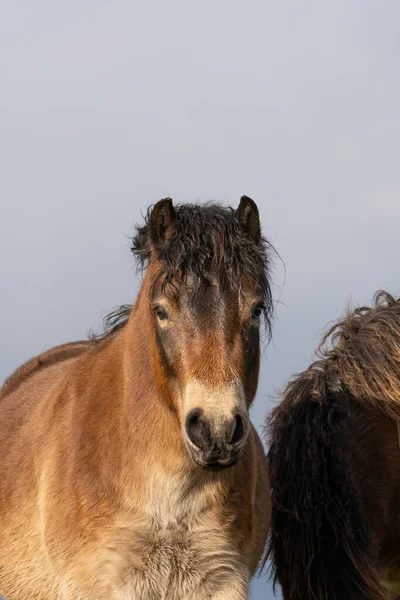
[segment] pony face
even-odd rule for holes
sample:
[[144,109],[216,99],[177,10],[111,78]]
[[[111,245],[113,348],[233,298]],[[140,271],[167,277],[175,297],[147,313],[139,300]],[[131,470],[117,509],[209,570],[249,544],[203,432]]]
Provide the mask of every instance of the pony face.
[[264,306],[262,298],[249,285],[245,292],[229,288],[221,290],[219,283],[206,281],[201,292],[183,283],[176,283],[174,291],[154,289],[150,303],[158,353],[166,373],[176,382],[175,407],[180,419],[184,440],[195,462],[203,467],[215,468],[234,464],[249,432],[248,408],[254,396],[258,380],[260,329]]
[[151,279],[149,303],[154,335],[154,354],[163,374],[162,385],[169,388],[173,408],[179,419],[182,437],[190,455],[197,465],[207,469],[221,469],[235,464],[245,443],[250,427],[248,410],[257,389],[260,355],[260,329],[263,318],[269,326],[272,306],[266,255],[266,243],[261,237],[258,209],[253,201],[243,197],[237,211],[213,205],[198,206],[184,205],[175,210],[170,199],[158,202],[150,214],[146,226],[140,230],[134,241],[135,254],[148,252],[148,275]]

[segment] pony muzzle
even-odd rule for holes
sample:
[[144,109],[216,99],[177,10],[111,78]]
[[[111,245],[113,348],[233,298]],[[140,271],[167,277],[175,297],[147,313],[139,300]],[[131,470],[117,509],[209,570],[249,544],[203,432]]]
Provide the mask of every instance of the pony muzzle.
[[249,431],[249,419],[241,385],[234,382],[220,388],[210,390],[196,382],[186,387],[184,401],[185,408],[184,435],[190,455],[196,464],[206,469],[213,470],[222,469],[232,466],[237,462],[240,452],[244,445]]

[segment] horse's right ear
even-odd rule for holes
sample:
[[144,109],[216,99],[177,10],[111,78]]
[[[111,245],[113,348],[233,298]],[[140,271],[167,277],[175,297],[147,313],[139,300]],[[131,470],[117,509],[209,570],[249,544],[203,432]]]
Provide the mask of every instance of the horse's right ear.
[[154,247],[159,247],[171,236],[176,218],[176,213],[171,198],[166,198],[157,202],[152,209],[150,217],[150,238]]

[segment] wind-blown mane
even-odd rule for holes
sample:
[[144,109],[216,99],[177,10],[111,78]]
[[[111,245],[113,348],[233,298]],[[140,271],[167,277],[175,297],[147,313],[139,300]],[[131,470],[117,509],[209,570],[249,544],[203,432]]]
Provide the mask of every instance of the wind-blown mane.
[[336,600],[343,598],[376,600],[384,598],[377,567],[369,552],[370,540],[358,498],[352,472],[342,446],[341,433],[345,417],[340,397],[345,396],[352,402],[396,419],[400,419],[400,301],[384,291],[376,293],[374,306],[356,308],[331,327],[324,336],[317,352],[319,359],[290,382],[284,391],[281,403],[273,410],[268,423],[270,447],[269,453],[272,494],[272,526],[268,554],[271,559],[275,578],[282,584],[285,599],[297,600],[310,598]]
[[[324,363],[325,368],[333,381],[336,375],[341,384],[355,397],[361,401],[376,404],[378,408],[393,418],[399,418],[400,414],[400,299],[396,299],[385,291],[376,293],[374,307],[360,307],[349,313],[326,333],[318,349],[318,353]],[[318,363],[310,368],[318,368]],[[327,345],[331,340],[331,348]]]
[[[279,406],[284,406],[288,397],[292,398],[292,402],[296,403],[296,396],[293,392],[306,384],[310,386],[311,394],[316,393],[322,380],[329,391],[345,389],[359,401],[374,405],[392,418],[400,418],[400,298],[396,299],[385,291],[378,291],[374,298],[374,306],[370,307],[363,306],[347,312],[343,318],[336,323],[324,334],[316,352],[318,359],[303,372],[290,381],[282,395],[285,401]],[[280,411],[278,406],[272,417]],[[313,393],[313,382],[315,382],[315,389]]]
[[120,331],[127,323],[132,311],[133,305],[127,304],[123,304],[106,315],[103,320],[103,328],[101,332],[97,333],[95,331],[91,331],[88,336],[91,341],[96,342],[112,336]]

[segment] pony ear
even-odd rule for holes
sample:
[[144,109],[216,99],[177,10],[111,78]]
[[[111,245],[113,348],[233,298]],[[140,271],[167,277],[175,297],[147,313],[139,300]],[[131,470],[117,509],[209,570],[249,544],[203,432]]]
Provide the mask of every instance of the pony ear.
[[238,209],[236,211],[236,216],[243,229],[257,245],[260,242],[261,236],[261,230],[259,212],[256,203],[250,198],[242,195]]
[[166,198],[157,202],[152,209],[150,219],[150,235],[151,241],[154,247],[157,247],[161,245],[171,236],[176,218],[176,213],[171,198]]

